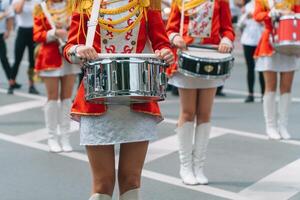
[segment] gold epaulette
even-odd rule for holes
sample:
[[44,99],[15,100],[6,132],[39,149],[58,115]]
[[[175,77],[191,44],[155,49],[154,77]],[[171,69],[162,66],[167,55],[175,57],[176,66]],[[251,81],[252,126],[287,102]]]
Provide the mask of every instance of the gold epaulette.
[[35,5],[33,12],[34,17],[35,16],[38,16],[43,14],[43,12],[42,8],[40,4],[36,4],[38,5]]
[[161,10],[161,0],[150,0],[150,4],[149,9],[154,10]]

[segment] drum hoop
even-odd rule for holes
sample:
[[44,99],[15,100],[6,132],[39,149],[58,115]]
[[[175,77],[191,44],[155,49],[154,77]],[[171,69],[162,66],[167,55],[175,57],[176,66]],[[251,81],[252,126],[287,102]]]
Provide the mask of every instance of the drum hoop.
[[95,60],[89,61],[88,61],[83,65],[88,66],[100,64],[110,64],[114,62],[119,63],[123,62],[137,64],[144,64],[142,63],[151,64],[165,66],[167,65],[163,60],[155,58],[148,58],[142,59],[138,58],[135,60],[130,60],[130,58],[135,58],[133,57],[126,57],[129,58],[125,60],[125,57],[119,58],[121,57],[118,57],[114,58],[100,58]]
[[187,76],[197,78],[202,78],[208,80],[212,80],[225,79],[229,78],[231,73],[230,74],[231,68],[230,66],[230,69],[228,70],[230,70],[228,74],[220,75],[221,76],[212,75],[208,75],[196,74],[189,71],[185,70],[181,68],[178,68],[178,72],[179,72]]
[[282,40],[284,41],[277,42],[272,45],[275,47],[279,47],[283,46],[288,45],[300,46],[300,41],[295,42],[291,42],[291,40]]
[[234,59],[235,58],[231,55],[225,58],[221,58],[219,59],[203,57],[202,58],[198,57],[182,52],[180,56],[191,59],[196,61],[209,62],[217,63],[220,62],[224,62],[233,61]]
[[295,19],[300,19],[300,17],[296,15],[283,15],[285,16],[281,16],[279,21],[282,20]]

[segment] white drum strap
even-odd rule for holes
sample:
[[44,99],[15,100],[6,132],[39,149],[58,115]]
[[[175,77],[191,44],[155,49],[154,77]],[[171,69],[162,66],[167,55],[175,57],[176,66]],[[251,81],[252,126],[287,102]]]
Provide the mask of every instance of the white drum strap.
[[268,0],[268,2],[270,10],[274,7],[274,0]]
[[[46,2],[44,1],[40,3],[40,5],[45,16],[51,27],[51,29],[56,29],[55,23],[53,21],[49,12],[47,8]],[[64,43],[61,38],[58,38],[58,40],[60,44],[60,45],[64,45]]]
[[180,27],[180,36],[183,36],[184,22],[184,18],[185,10],[184,12],[185,7],[184,3],[185,5],[185,0],[182,0],[181,12]]
[[100,8],[101,0],[94,0],[93,3],[92,9],[91,16],[89,20],[87,25],[88,25],[87,35],[86,40],[86,46],[92,47],[93,45],[96,29],[98,22],[99,12]]

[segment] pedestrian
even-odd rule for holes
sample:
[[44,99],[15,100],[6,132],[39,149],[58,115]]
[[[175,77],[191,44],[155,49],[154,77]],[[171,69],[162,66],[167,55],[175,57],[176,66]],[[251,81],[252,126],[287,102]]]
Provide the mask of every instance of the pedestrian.
[[[255,5],[254,19],[259,22],[264,22],[264,31],[254,55],[257,59],[256,66],[256,71],[263,72],[266,86],[263,102],[263,106],[266,128],[266,133],[270,139],[280,140],[278,139],[290,139],[290,134],[287,129],[288,121],[288,115],[291,99],[291,92],[294,73],[297,68],[297,57],[283,54],[275,51],[270,43],[270,39],[273,28],[272,22],[281,15],[299,13],[300,11],[300,2],[291,0],[279,1],[256,0]],[[277,84],[279,85],[280,91],[280,95],[278,109],[276,107],[276,94]],[[273,2],[275,6],[269,6]],[[278,81],[278,74],[280,79]],[[277,112],[278,114],[278,121],[277,118]]]
[[[73,118],[80,118],[80,144],[86,146],[87,153],[90,163],[93,178],[92,195],[89,200],[111,200],[115,184],[115,153],[114,146],[120,143],[118,177],[120,200],[137,200],[141,199],[139,192],[141,185],[141,174],[149,142],[149,140],[156,138],[156,133],[157,123],[162,120],[158,104],[156,102],[125,105],[108,105],[91,103],[85,100],[84,95],[84,87],[82,83],[76,97],[71,111]],[[93,47],[86,46],[86,34],[88,17],[88,13],[90,13],[93,2],[84,0],[82,1],[78,0],[70,28],[69,39],[64,51],[65,55],[70,61],[74,62],[78,61],[77,56],[82,59],[93,60],[98,58],[97,53],[135,53],[139,54],[146,51],[145,45],[149,37],[153,50],[161,59],[165,59],[167,63],[173,62],[173,54],[164,28],[164,24],[161,15],[161,0],[144,0],[140,1],[134,0],[107,1],[105,0],[101,1],[100,14],[93,43]]]
[[[177,66],[173,65],[169,70],[170,77],[169,82],[179,88],[180,106],[180,112],[176,130],[178,138],[179,144],[180,175],[184,184],[192,185],[201,184],[207,184],[208,180],[203,171],[204,164],[211,127],[210,121],[214,98],[216,93],[217,87],[224,85],[224,79],[213,80],[209,80],[196,77],[187,76],[177,71]],[[228,53],[232,51],[233,45],[233,41],[235,36],[232,25],[229,4],[227,0],[205,1],[197,1],[195,0],[184,2],[184,5],[181,0],[174,0],[171,8],[171,12],[167,26],[167,32],[172,45],[180,49],[185,49],[187,45],[195,44],[218,45],[218,51],[222,53]],[[184,18],[180,17],[184,14]],[[182,37],[180,33],[184,33]],[[195,141],[193,146],[193,140]]]
[[9,0],[0,0],[0,60],[6,76],[8,80],[10,80],[10,76],[11,74],[10,69],[11,71],[10,66],[7,56],[7,51],[6,44],[5,40],[9,38],[10,34],[13,29],[13,16],[14,16],[12,8]]
[[29,83],[29,87],[28,92],[32,94],[39,94],[38,90],[35,88],[33,79],[34,75],[34,52],[33,29],[33,17],[32,12],[33,14],[34,6],[41,0],[13,0],[13,8],[15,13],[15,17],[17,26],[17,34],[15,42],[14,55],[14,63],[11,72],[11,78],[10,82],[11,82],[8,92],[11,93],[14,89],[18,89],[22,86],[16,82],[18,72],[23,56],[24,52],[27,46],[28,54],[28,58],[29,64],[27,72]]
[[[254,102],[254,94],[255,72],[255,66],[254,53],[261,36],[263,29],[263,25],[260,23],[256,22],[253,18],[253,14],[255,7],[255,0],[251,0],[247,2],[246,1],[243,12],[244,12],[240,19],[238,23],[239,28],[242,30],[241,43],[243,45],[244,55],[246,61],[247,67],[247,77],[248,91],[248,95],[245,100],[246,103]],[[259,71],[259,79],[261,91],[261,95],[263,96],[264,92],[264,82],[263,73]]]
[[70,133],[70,121],[69,112],[71,108],[71,99],[73,88],[76,78],[76,74],[80,73],[80,69],[78,66],[69,64],[62,56],[62,47],[67,39],[67,35],[70,23],[72,8],[70,1],[60,0],[47,0],[46,3],[36,5],[34,12],[33,40],[41,45],[37,54],[37,58],[35,64],[35,70],[42,79],[45,85],[47,93],[47,102],[44,108],[46,127],[50,136],[51,136],[48,140],[49,151],[57,153],[63,151],[68,152],[73,151],[69,141]]

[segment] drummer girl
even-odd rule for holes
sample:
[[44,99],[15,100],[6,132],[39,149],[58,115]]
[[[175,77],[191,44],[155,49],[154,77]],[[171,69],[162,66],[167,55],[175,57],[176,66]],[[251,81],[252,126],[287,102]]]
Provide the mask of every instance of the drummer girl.
[[[256,70],[263,72],[265,80],[266,88],[264,96],[263,106],[266,126],[266,132],[270,139],[278,140],[282,138],[285,139],[289,139],[290,135],[287,129],[289,107],[291,100],[291,89],[294,76],[294,72],[299,64],[299,60],[294,56],[281,54],[275,51],[274,50],[270,42],[270,38],[273,27],[272,24],[272,20],[278,19],[282,15],[296,13],[300,12],[300,0],[276,0],[272,1],[264,0],[256,0],[255,6],[254,19],[259,22],[263,22],[265,28],[257,48],[254,55],[257,59],[256,66]],[[277,82],[280,86],[280,98],[277,111],[276,105],[276,96]],[[279,74],[280,79],[278,82],[277,80]],[[278,111],[278,121],[277,118],[277,113]],[[269,4],[275,4],[272,6]]]
[[[76,75],[76,74],[80,72],[80,68],[76,66],[69,64],[62,56],[59,49],[59,40],[63,40],[66,41],[67,37],[67,30],[69,27],[72,7],[71,6],[70,1],[60,0],[47,0],[45,4],[45,10],[43,10],[40,4],[36,5],[34,12],[33,41],[40,43],[40,47],[37,56],[35,64],[35,70],[42,78],[46,88],[48,100],[44,107],[46,127],[50,136],[51,136],[48,140],[48,144],[50,152],[72,151],[72,148],[69,141],[70,133],[70,122],[69,111],[71,108],[71,98]],[[51,14],[51,19],[47,18],[45,12]],[[51,20],[55,26],[54,28],[50,26],[49,20]]]
[[[82,83],[78,90],[71,112],[73,118],[80,120],[80,141],[81,145],[85,145],[90,163],[93,180],[92,195],[90,200],[107,200],[112,199],[115,182],[115,154],[114,145],[120,144],[118,172],[119,193],[121,200],[136,200],[140,199],[139,190],[141,183],[141,174],[146,154],[149,141],[156,138],[156,131],[157,123],[163,119],[157,102],[147,103],[133,104],[129,106],[119,105],[111,105],[95,104],[85,101],[84,94],[84,86]],[[145,52],[148,44],[148,37],[151,43],[152,48],[159,58],[166,60],[167,63],[172,63],[174,58],[160,13],[160,8],[161,4],[160,0],[135,0],[101,1],[100,13],[96,30],[93,47],[85,46],[86,38],[87,26],[93,2],[88,0],[78,0],[74,11],[67,44],[64,50],[65,57],[71,62],[78,62],[78,57],[90,60],[97,59],[97,53],[135,53],[139,54]]]
[[[217,87],[224,85],[224,80],[208,80],[187,76],[178,72],[175,64],[167,70],[170,76],[169,83],[179,88],[180,104],[180,112],[176,131],[179,143],[180,175],[184,184],[192,185],[199,184],[207,184],[208,180],[204,174],[203,170],[205,158],[211,127],[210,120],[213,103]],[[167,32],[172,45],[180,49],[185,49],[187,45],[195,44],[218,45],[218,51],[222,53],[231,53],[233,46],[233,41],[235,36],[231,22],[231,17],[228,0],[197,0],[185,1],[183,5],[182,0],[174,0],[172,4],[171,11],[167,26]]]

